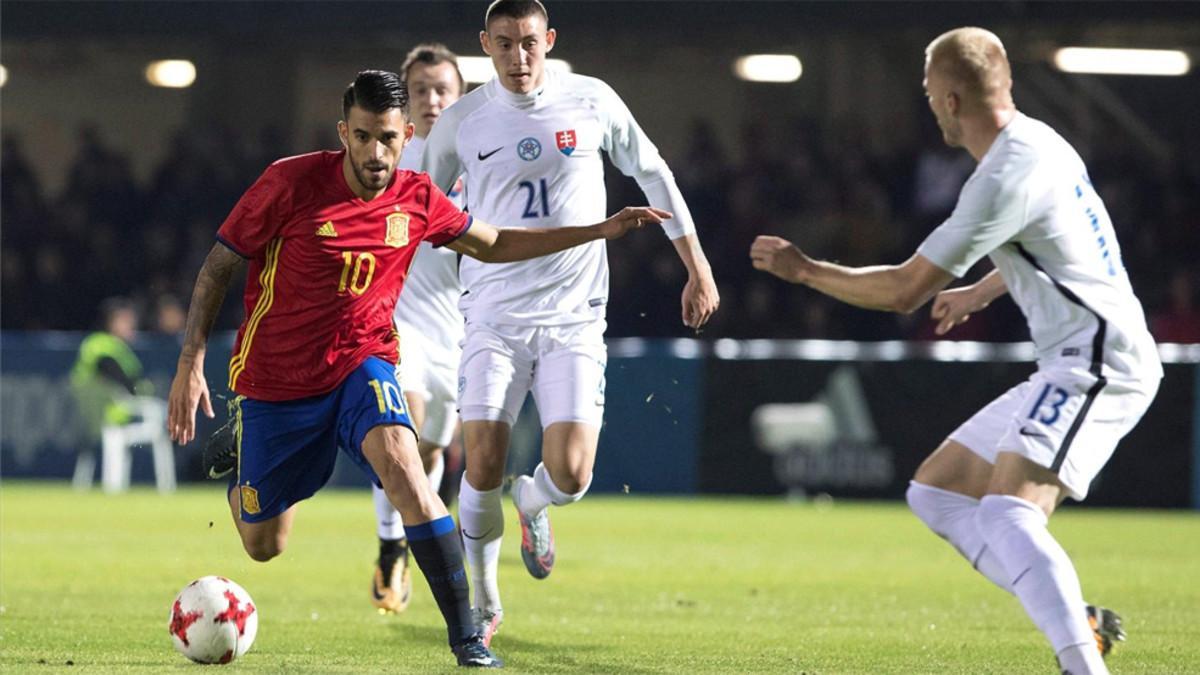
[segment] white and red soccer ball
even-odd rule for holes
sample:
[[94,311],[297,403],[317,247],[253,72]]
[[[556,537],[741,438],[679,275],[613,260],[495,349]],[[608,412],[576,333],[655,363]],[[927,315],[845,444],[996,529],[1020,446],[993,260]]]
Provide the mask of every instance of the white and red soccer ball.
[[191,582],[177,596],[172,604],[168,626],[172,641],[176,649],[193,661],[207,664],[228,663],[243,655],[251,648],[257,632],[258,616],[254,603],[246,591],[235,582],[221,576],[206,576]]

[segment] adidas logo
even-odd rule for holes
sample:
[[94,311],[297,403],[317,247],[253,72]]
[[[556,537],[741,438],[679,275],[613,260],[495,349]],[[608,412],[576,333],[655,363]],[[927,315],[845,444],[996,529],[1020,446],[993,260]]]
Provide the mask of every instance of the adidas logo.
[[316,232],[316,235],[322,237],[337,237],[338,234],[333,225],[332,221],[327,221],[319,227]]

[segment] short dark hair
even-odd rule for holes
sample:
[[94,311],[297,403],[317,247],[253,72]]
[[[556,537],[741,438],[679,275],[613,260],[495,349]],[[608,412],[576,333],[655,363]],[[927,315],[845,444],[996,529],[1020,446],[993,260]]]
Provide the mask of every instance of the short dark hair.
[[441,43],[425,43],[418,45],[408,52],[401,67],[401,78],[407,83],[411,67],[418,64],[433,66],[448,62],[454,67],[460,87],[460,95],[465,93],[465,81],[458,66],[457,55]]
[[508,17],[518,20],[535,15],[540,15],[549,24],[547,10],[540,0],[494,0],[488,8],[485,17],[485,31],[493,19],[503,17]]
[[100,325],[102,329],[107,330],[111,322],[117,314],[124,312],[131,312],[137,315],[137,307],[131,299],[123,296],[114,296],[103,299],[99,307],[99,315]]
[[396,73],[380,70],[365,70],[359,72],[353,82],[346,89],[343,96],[343,120],[348,119],[350,107],[357,106],[371,113],[383,113],[398,107],[407,119],[409,112],[409,97],[406,84]]

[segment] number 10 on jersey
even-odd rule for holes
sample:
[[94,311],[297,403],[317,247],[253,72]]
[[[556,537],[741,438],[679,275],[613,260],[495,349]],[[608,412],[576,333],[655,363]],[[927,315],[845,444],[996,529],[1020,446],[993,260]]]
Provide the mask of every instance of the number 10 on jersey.
[[405,406],[405,402],[402,393],[394,383],[371,378],[368,383],[375,393],[380,414],[385,414],[389,411],[396,414],[408,414]]
[[522,218],[533,218],[546,217],[550,215],[548,204],[548,188],[546,179],[541,177],[536,185],[531,181],[521,181],[518,185],[525,197],[525,204]]

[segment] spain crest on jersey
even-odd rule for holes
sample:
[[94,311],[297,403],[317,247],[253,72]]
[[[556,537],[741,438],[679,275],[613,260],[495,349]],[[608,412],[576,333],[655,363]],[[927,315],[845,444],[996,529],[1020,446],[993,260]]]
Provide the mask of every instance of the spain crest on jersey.
[[555,136],[557,148],[566,156],[570,156],[576,148],[576,134],[573,129],[556,132]]
[[398,212],[387,215],[386,224],[385,244],[392,247],[403,247],[409,243],[409,226],[410,216],[402,212]]

